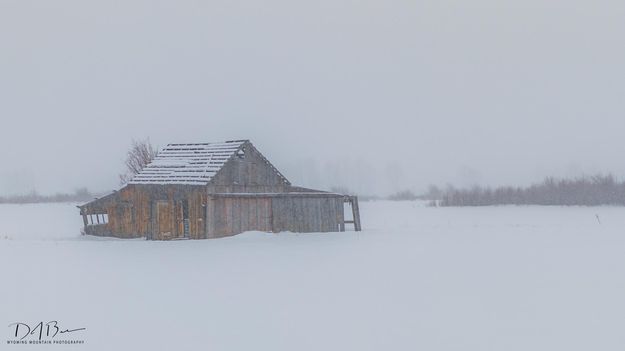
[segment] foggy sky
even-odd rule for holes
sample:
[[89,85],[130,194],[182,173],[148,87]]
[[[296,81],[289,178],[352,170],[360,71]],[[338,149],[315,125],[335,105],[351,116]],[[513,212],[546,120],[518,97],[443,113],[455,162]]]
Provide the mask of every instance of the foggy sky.
[[132,139],[150,137],[156,143],[250,139],[294,184],[324,188],[341,184],[363,193],[387,193],[405,188],[421,191],[429,184],[528,184],[549,175],[562,176],[609,172],[625,178],[625,1],[465,0],[358,1],[354,0],[276,1],[62,1],[0,0],[0,193],[71,191],[81,185],[97,191],[117,188],[124,155]]

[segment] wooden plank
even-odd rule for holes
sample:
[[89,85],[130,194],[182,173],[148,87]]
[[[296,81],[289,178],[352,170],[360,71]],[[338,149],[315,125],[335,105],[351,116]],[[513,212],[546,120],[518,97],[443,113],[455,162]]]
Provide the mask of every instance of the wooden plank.
[[242,211],[242,202],[238,199],[232,199],[232,209],[231,218],[232,226],[232,230],[229,234],[238,234],[242,232],[242,218],[243,220]]
[[273,207],[272,202],[274,201],[270,198],[266,198],[262,200],[263,202],[263,211],[261,215],[263,222],[264,231],[271,232],[273,231]]
[[217,200],[211,197],[208,197],[206,203],[206,224],[205,222],[206,230],[206,237],[211,238],[215,237],[216,214],[216,210],[215,205]]
[[344,232],[345,230],[344,208],[344,204],[343,200],[336,202],[337,213],[337,217],[340,232]]
[[319,198],[315,198],[314,200],[315,204],[314,225],[314,231],[317,232],[322,232],[323,230],[322,219],[323,203],[323,199]]
[[357,196],[352,196],[352,208],[355,231],[361,231],[360,215],[359,210],[358,200]]
[[327,214],[326,216],[328,205],[327,199],[319,199],[319,210],[318,215],[319,227],[319,231],[322,232],[326,232],[326,223],[325,225]]
[[149,205],[149,218],[146,236],[148,240],[153,240],[154,238],[154,232],[156,229],[156,227],[154,223],[155,219],[155,215],[156,211],[155,210],[155,206],[154,202],[150,201],[148,205]]
[[253,198],[248,199],[249,203],[248,212],[248,230],[255,230],[262,231],[262,229],[259,225],[259,209],[261,202],[259,199]]
[[305,225],[300,232],[313,232],[315,231],[314,227],[315,223],[315,204],[314,206],[315,200],[310,198],[307,202],[303,197],[295,197],[291,199],[297,202],[301,212],[300,213],[303,218],[303,222]]
[[214,219],[213,217],[214,222],[214,226],[213,237],[218,237],[220,232],[224,231],[226,224],[224,217],[226,211],[225,204],[226,206],[225,199],[215,199],[215,206]]
[[271,204],[272,222],[272,232],[279,232],[284,230],[283,215],[283,198],[272,198]]
[[233,231],[233,220],[232,222],[233,214],[233,199],[225,199],[225,210],[224,219],[226,224],[225,229],[223,233],[223,235],[230,235]]
[[338,225],[335,225],[336,221],[336,210],[335,201],[331,199],[327,199],[327,213],[326,222],[327,228],[326,226],[326,231],[330,232],[334,232],[338,230]]
[[253,207],[251,203],[253,199],[243,199],[240,203],[240,210],[241,232],[247,231],[251,230],[250,225],[250,220],[251,212]]
[[84,214],[82,215],[84,227],[85,233],[86,231],[86,227],[87,229],[88,223],[87,216]]

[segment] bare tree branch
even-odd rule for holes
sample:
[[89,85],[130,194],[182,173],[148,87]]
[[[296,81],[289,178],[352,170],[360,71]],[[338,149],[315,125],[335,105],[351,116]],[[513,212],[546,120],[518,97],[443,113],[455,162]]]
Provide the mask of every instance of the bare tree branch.
[[157,153],[156,149],[151,144],[149,138],[137,141],[133,139],[131,147],[127,154],[125,162],[126,172],[119,175],[120,182],[121,186],[126,184],[148,164],[153,160]]

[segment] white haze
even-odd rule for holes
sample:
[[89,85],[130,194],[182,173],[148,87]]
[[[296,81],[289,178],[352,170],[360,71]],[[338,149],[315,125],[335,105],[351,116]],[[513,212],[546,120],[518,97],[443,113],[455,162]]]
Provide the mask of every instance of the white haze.
[[566,176],[608,171],[624,178],[625,120],[625,46],[625,3],[621,1],[542,0],[506,1],[485,0],[375,1],[320,0],[316,1],[50,1],[0,0],[0,193],[70,191],[82,185],[95,190],[114,189],[130,139],[150,136],[156,145],[179,141],[215,141],[249,138],[295,184],[324,188],[342,184],[362,193],[387,193],[408,187],[419,192],[429,184],[527,184],[549,175]]

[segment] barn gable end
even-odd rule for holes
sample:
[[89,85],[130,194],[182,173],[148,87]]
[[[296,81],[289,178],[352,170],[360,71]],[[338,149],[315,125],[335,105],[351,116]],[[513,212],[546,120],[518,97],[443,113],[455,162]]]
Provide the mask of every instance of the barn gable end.
[[208,192],[212,193],[251,192],[249,193],[268,192],[285,192],[291,184],[253,145],[251,142],[247,141],[239,147],[239,148],[210,180],[208,186]]

